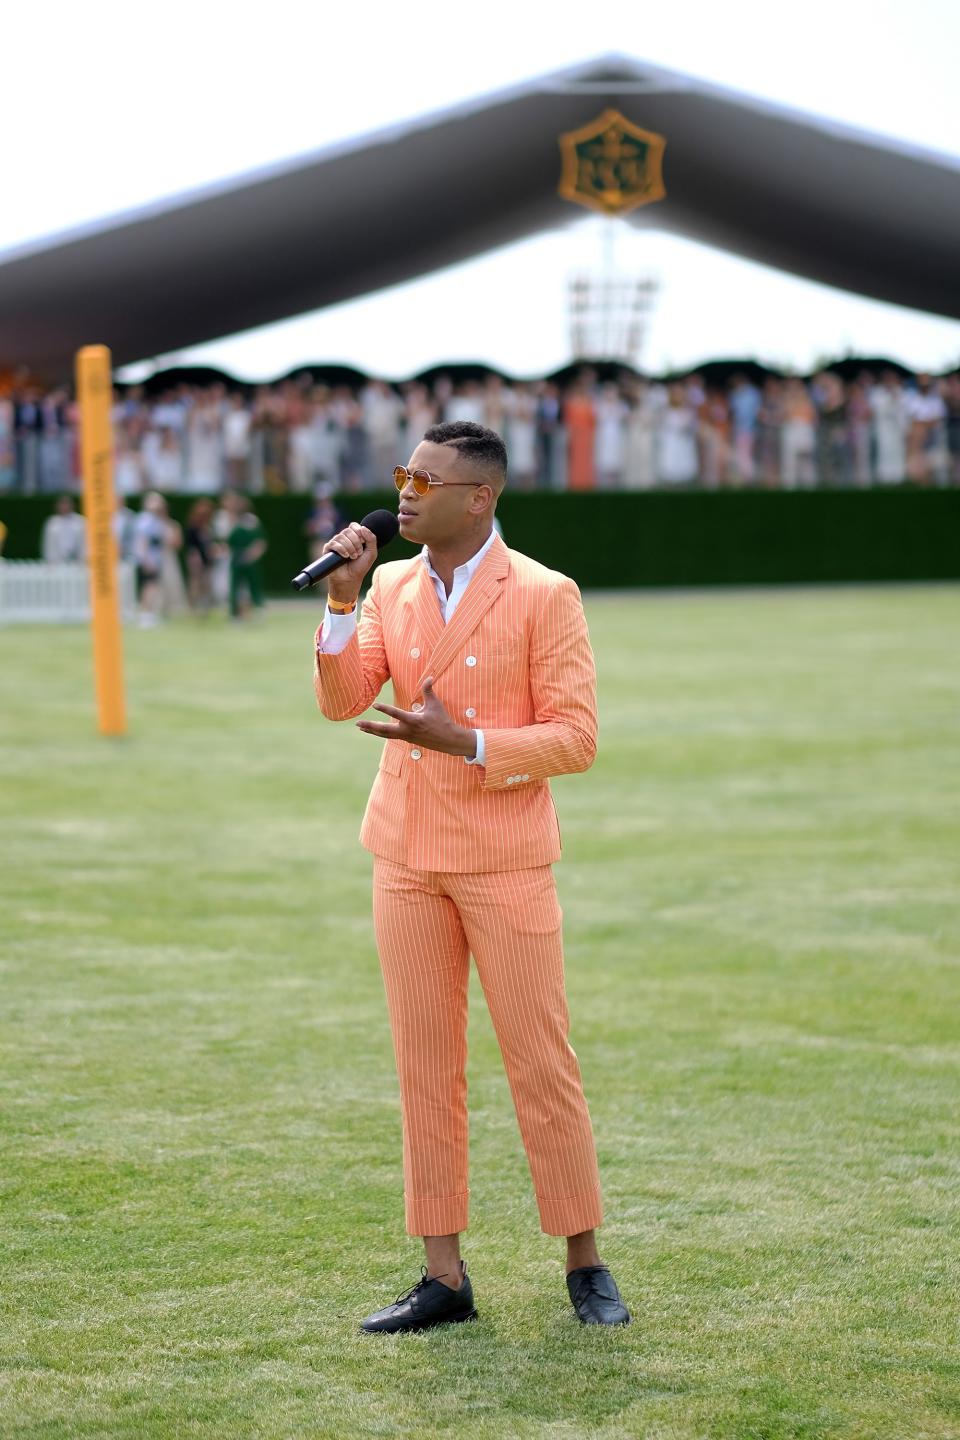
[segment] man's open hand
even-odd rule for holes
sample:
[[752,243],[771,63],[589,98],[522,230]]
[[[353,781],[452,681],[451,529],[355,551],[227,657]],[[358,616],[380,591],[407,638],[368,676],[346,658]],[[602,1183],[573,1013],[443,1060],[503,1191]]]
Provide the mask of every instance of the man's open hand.
[[432,690],[432,678],[425,678],[422,685],[423,706],[408,711],[385,704],[376,704],[373,708],[393,718],[397,724],[359,720],[356,725],[361,731],[386,739],[399,739],[418,747],[471,758],[476,756],[476,736],[474,730],[458,725],[449,715]]

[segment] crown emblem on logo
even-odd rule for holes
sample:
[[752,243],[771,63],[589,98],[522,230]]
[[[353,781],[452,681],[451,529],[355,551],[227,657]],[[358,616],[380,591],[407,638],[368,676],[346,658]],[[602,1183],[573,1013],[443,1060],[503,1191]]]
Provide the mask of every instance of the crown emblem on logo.
[[564,198],[610,215],[618,215],[666,196],[662,175],[662,159],[666,142],[664,137],[636,126],[616,110],[607,109],[591,124],[558,137],[563,161],[559,193]]

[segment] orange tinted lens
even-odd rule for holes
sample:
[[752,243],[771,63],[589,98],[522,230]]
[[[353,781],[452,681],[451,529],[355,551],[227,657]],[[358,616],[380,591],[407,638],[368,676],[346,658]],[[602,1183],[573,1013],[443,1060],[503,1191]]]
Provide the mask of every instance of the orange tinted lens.
[[428,472],[418,470],[412,473],[412,481],[414,489],[417,494],[422,496],[428,494],[430,487],[430,477]]
[[398,491],[402,491],[406,483],[408,474],[406,467],[399,466],[394,468],[393,476],[395,485]]

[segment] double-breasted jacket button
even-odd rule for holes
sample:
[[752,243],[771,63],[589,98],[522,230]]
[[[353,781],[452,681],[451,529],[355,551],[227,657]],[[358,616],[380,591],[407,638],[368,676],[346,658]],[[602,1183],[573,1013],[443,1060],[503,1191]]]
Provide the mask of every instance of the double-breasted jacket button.
[[468,655],[465,659],[465,665],[472,668],[472,667],[476,666],[477,662],[476,656],[472,655]]
[[411,711],[416,712],[420,711],[424,708],[422,702],[414,701],[410,707]]
[[422,757],[422,752],[419,748],[415,748],[411,750],[411,758],[416,761],[419,761]]
[[468,707],[465,711],[466,718],[474,718],[476,714],[476,711],[474,707]]
[[410,657],[417,660],[420,656],[420,650],[417,646],[410,649]]

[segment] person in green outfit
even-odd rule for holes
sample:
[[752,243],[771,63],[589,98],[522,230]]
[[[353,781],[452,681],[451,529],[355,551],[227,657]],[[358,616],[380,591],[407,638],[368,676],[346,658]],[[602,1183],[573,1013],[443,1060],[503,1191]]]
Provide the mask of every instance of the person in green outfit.
[[251,508],[248,497],[238,493],[229,493],[223,498],[233,522],[226,538],[230,557],[230,581],[229,604],[231,618],[240,619],[250,613],[251,606],[256,610],[263,609],[264,599],[261,559],[267,548],[267,539],[260,520]]

